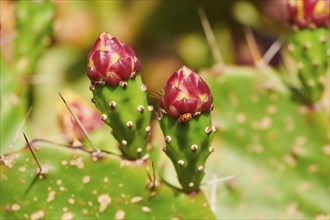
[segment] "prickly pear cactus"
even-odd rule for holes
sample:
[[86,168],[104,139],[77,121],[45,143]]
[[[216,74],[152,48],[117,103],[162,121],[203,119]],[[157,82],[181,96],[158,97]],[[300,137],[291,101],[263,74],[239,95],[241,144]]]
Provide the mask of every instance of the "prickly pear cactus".
[[4,58],[1,53],[0,59],[1,85],[1,99],[0,142],[0,152],[3,154],[22,148],[24,141],[18,136],[24,126],[25,122],[30,114],[28,103],[29,88],[29,76],[33,73],[37,61],[47,47],[51,42],[52,23],[55,13],[54,14],[55,7],[54,3],[49,1],[40,1],[36,2],[24,1],[15,2],[17,32],[14,44],[15,51],[14,62],[16,64],[11,66],[5,62]]
[[[215,146],[222,146],[216,149],[217,153],[212,158],[220,163],[210,163],[208,167],[208,173],[217,173],[221,172],[221,176],[236,176],[236,178],[218,186],[216,216],[220,219],[244,218],[281,219],[326,219],[329,214],[328,198],[328,184],[324,177],[328,176],[329,168],[328,164],[330,152],[328,128],[329,124],[329,114],[326,109],[311,109],[291,101],[290,91],[283,85],[276,72],[271,68],[259,69],[248,67],[225,66],[221,74],[209,74],[202,75],[210,87],[217,99],[214,99],[215,118],[220,131],[218,136],[222,142],[216,141]],[[211,193],[207,187],[205,193]]]
[[213,151],[213,147],[210,146],[213,136],[211,117],[210,111],[212,107],[212,97],[209,88],[201,78],[194,72],[190,69],[184,66],[173,74],[168,81],[164,90],[164,94],[160,99],[160,106],[163,115],[160,120],[160,124],[167,146],[163,149],[172,162],[178,175],[178,179],[184,192],[194,192],[198,190],[202,179],[204,175],[205,163],[207,158]]
[[297,84],[290,82],[290,87],[296,99],[305,104],[312,104],[319,101],[324,91],[325,84],[327,83],[327,74],[330,49],[329,36],[329,28],[330,24],[329,17],[329,8],[330,6],[329,1],[320,0],[316,1],[298,0],[300,1],[290,1],[289,8],[291,19],[291,26],[293,30],[289,38],[289,41],[287,49],[294,59],[295,61],[297,73]]
[[132,160],[140,158],[147,154],[147,139],[150,128],[149,124],[153,107],[148,105],[146,92],[147,88],[142,82],[140,75],[137,74],[141,66],[140,62],[136,57],[133,50],[128,46],[120,42],[118,38],[112,36],[103,32],[96,42],[89,55],[88,71],[88,75],[91,80],[91,84],[90,88],[93,93],[93,101],[101,113],[101,117],[104,122],[112,128],[112,133],[118,142],[122,153],[124,157]]
[[18,72],[32,74],[36,64],[41,54],[44,52],[45,48],[51,44],[51,40],[52,26],[55,15],[55,3],[51,1],[45,1],[20,1],[16,2],[16,9],[17,11],[16,15],[17,37],[15,43],[15,59],[17,63],[17,68]]
[[0,214],[1,219],[80,219],[84,218],[95,219],[157,219],[161,218],[172,219],[214,219],[213,213],[209,209],[203,193],[189,196],[177,191],[155,179],[149,180],[147,173],[152,173],[149,163],[141,161],[131,162],[106,154],[102,154],[95,157],[84,150],[53,146],[43,146],[38,147],[36,154],[40,161],[43,173],[38,176],[37,171],[37,165],[27,147],[20,151],[1,157],[0,169],[1,173],[1,184],[0,193],[1,197]]

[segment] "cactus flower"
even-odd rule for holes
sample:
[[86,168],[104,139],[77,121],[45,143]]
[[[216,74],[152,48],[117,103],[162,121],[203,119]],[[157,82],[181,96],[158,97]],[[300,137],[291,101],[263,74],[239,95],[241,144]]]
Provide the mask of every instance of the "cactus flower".
[[104,82],[111,86],[116,86],[122,82],[126,82],[129,78],[134,78],[141,67],[141,64],[139,60],[136,56],[132,48],[125,44],[120,42],[118,38],[104,32],[100,36],[96,41],[88,56],[88,76],[93,83]]
[[160,106],[170,117],[175,118],[179,118],[181,116],[186,114],[194,116],[198,116],[200,113],[210,111],[212,107],[212,96],[209,88],[205,82],[192,70],[185,66],[179,69],[179,70],[174,72],[165,85],[164,94],[160,99]]
[[[98,110],[86,103],[84,99],[78,95],[68,90],[64,92],[64,96],[68,99],[66,101],[82,124],[87,132],[92,132],[102,127],[103,127],[103,123],[99,116]],[[78,139],[76,140],[82,141],[85,137],[85,136],[78,124],[63,105],[61,102],[61,108],[59,114],[59,121],[63,132],[68,138],[68,139],[72,140]]]
[[329,27],[330,25],[329,14],[330,7],[329,0],[290,0],[288,6],[289,14],[291,22],[291,23],[299,28],[320,27]]

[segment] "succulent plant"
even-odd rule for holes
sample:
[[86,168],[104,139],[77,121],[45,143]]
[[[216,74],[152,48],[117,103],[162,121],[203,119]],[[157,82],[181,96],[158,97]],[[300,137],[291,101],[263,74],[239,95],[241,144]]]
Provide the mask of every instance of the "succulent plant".
[[36,162],[27,148],[11,154],[5,155],[1,158],[0,170],[1,174],[0,203],[0,219],[7,219],[79,219],[83,218],[102,219],[124,219],[181,218],[190,219],[194,218],[203,219],[215,219],[202,192],[197,195],[189,196],[177,191],[156,179],[150,180],[146,174],[150,168],[150,163],[144,163],[125,161],[118,157],[102,153],[99,160],[91,154],[82,149],[54,146],[40,145],[36,153],[43,170],[42,175],[36,172]]
[[[193,71],[187,67],[183,67],[172,75],[164,88],[164,92],[159,101],[161,114],[159,118],[166,144],[164,150],[169,160],[162,161],[156,133],[152,136],[155,145],[149,151],[147,137],[151,129],[149,124],[153,107],[148,105],[146,97],[146,88],[138,74],[141,64],[132,49],[107,33],[102,33],[88,56],[88,74],[93,92],[93,100],[101,112],[97,113],[81,99],[71,100],[70,95],[63,93],[67,102],[88,132],[98,150],[96,155],[90,148],[79,127],[69,114],[62,114],[61,118],[63,129],[51,142],[63,142],[62,136],[76,136],[82,143],[78,146],[71,143],[50,145],[40,142],[47,142],[43,136],[29,141],[28,147],[15,139],[23,139],[21,133],[31,99],[36,97],[27,82],[31,75],[37,71],[36,65],[46,47],[51,41],[50,33],[56,4],[48,1],[15,2],[17,17],[17,34],[14,61],[12,66],[1,57],[1,92],[0,219],[77,219],[81,218],[104,219],[227,219],[237,218],[302,219],[329,219],[328,197],[329,187],[325,178],[329,171],[328,166],[330,151],[328,130],[329,124],[329,112],[324,108],[311,108],[292,102],[290,91],[279,78],[279,71],[265,66],[252,67],[219,65],[221,74],[210,71],[202,76],[205,82]],[[329,1],[316,0],[306,1],[290,1],[292,31],[288,48],[298,65],[297,81],[287,81],[296,98],[303,103],[309,105],[317,103],[324,89],[324,79],[327,66],[328,34],[327,5]],[[175,177],[170,161],[174,164],[182,190],[176,188],[164,182]],[[221,178],[226,175],[237,176],[222,184],[218,179],[210,180],[214,174]],[[25,131],[32,127],[39,132],[45,127],[39,127],[27,120]],[[104,127],[99,127],[102,118],[112,129],[113,137]],[[67,54],[65,49],[52,48],[49,53]],[[67,69],[50,55],[51,62],[62,68],[60,72]],[[216,135],[213,122],[220,127],[221,133]],[[45,115],[35,113],[35,117],[47,120]],[[76,83],[69,82],[70,88],[79,89]],[[211,112],[213,104],[215,109],[211,123]],[[148,153],[150,159],[139,160]],[[217,142],[211,147],[213,136]],[[213,149],[217,152],[209,157]],[[210,194],[209,200],[204,196]]]
[[[31,76],[38,60],[51,42],[52,25],[54,18],[55,3],[51,2],[39,2],[20,1],[13,3],[16,7],[15,19],[17,28],[16,37],[14,41],[14,54],[12,62],[16,65],[10,65],[10,62],[7,62],[1,51],[0,61],[1,83],[1,104],[0,137],[1,155],[22,148],[24,143],[22,139],[18,138],[21,130],[32,110],[29,105],[28,98],[33,86],[29,85]],[[30,109],[29,112],[25,110]]]
[[124,157],[132,160],[140,158],[146,155],[147,151],[147,136],[151,129],[149,125],[153,106],[149,106],[147,102],[146,86],[142,83],[141,78],[138,72],[141,68],[141,64],[134,52],[130,47],[120,42],[118,38],[112,36],[106,33],[102,33],[95,43],[88,56],[88,75],[91,81],[90,89],[92,90],[94,96],[92,100],[101,112],[101,117],[104,122],[112,128],[112,133],[118,142],[121,151]]
[[293,31],[290,36],[287,48],[294,59],[296,63],[297,79],[297,83],[293,82],[288,82],[295,98],[302,103],[310,105],[316,103],[321,97],[324,91],[325,84],[327,83],[327,77],[328,63],[330,51],[329,36],[328,32],[330,25],[329,14],[330,16],[330,5],[329,1],[321,0],[299,0],[295,1],[290,1],[288,5],[291,25]]
[[213,136],[210,111],[212,110],[212,96],[210,90],[205,82],[193,71],[187,67],[183,66],[170,77],[165,86],[164,93],[159,102],[162,114],[160,121],[160,125],[166,142],[166,147],[163,149],[174,165],[178,176],[178,179],[182,186],[183,191],[188,192],[194,192],[198,190],[202,179],[204,175],[205,163],[208,156],[213,152],[213,148],[210,146]]
[[[302,106],[292,101],[290,91],[282,82],[277,71],[269,67],[262,69],[262,78],[259,69],[246,66],[225,66],[220,75],[210,70],[201,75],[208,84],[216,98],[213,103],[214,107],[214,123],[219,126],[219,133],[215,135],[214,145],[216,152],[211,159],[218,162],[208,164],[206,179],[210,180],[213,174],[217,174],[220,178],[226,176],[237,176],[235,178],[217,186],[217,192],[214,196],[217,201],[216,215],[217,219],[252,218],[273,219],[328,219],[329,211],[328,183],[324,177],[328,176],[330,151],[328,130],[329,126],[329,114],[325,108],[311,111],[309,107]],[[208,194],[215,194],[209,187],[203,191]]]

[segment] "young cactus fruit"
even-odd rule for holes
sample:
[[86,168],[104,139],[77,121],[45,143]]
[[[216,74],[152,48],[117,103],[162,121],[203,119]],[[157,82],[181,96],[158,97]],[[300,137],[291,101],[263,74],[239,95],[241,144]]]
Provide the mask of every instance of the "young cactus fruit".
[[184,66],[173,74],[167,82],[164,91],[164,93],[159,102],[162,114],[160,124],[166,143],[164,150],[173,163],[178,175],[178,179],[182,187],[183,191],[190,193],[198,190],[202,179],[204,175],[204,169],[206,160],[213,151],[213,148],[210,146],[215,128],[212,128],[210,111],[212,110],[212,96],[209,88],[205,82],[194,72],[189,68]]
[[330,22],[329,14],[330,2],[326,0],[295,0],[289,2],[288,8],[290,17],[291,25],[293,31],[289,38],[288,50],[296,62],[296,68],[300,85],[290,86],[294,94],[295,98],[304,103],[309,105],[318,101],[321,97],[323,93],[327,77],[328,63],[330,51],[329,46],[329,30]]
[[95,43],[88,56],[88,76],[91,80],[91,84],[90,88],[93,93],[93,98],[92,100],[101,112],[101,117],[104,122],[112,128],[112,134],[119,143],[119,147],[124,157],[131,160],[139,159],[146,154],[147,142],[147,137],[150,130],[149,126],[152,108],[148,105],[147,101],[146,86],[142,83],[140,75],[137,74],[141,67],[141,63],[135,55],[134,51],[128,46],[120,42],[118,38],[114,37],[107,33],[102,33]]

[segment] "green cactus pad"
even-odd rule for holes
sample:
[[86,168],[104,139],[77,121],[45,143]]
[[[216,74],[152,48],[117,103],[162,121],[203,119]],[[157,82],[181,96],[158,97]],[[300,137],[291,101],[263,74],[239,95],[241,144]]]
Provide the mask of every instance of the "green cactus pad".
[[[215,118],[221,132],[217,137],[221,139],[221,149],[212,157],[220,163],[208,163],[208,173],[217,173],[219,177],[237,175],[235,179],[219,185],[217,196],[218,207],[216,212],[217,218],[222,219],[246,218],[251,219],[257,218],[266,219],[327,219],[329,212],[329,183],[326,178],[329,174],[329,157],[330,153],[329,138],[329,113],[325,110],[313,110],[292,101],[290,92],[281,82],[276,72],[271,69],[260,70],[248,67],[226,67],[220,76],[204,76],[205,81],[209,84],[216,99],[214,99]],[[211,175],[205,178],[211,179]]]
[[[1,85],[1,104],[0,111],[1,109],[0,118],[1,116],[0,125],[0,150],[1,154],[12,152],[23,147],[23,140],[15,137],[19,129],[21,123],[23,123],[27,104],[27,101],[23,98],[27,95],[26,88],[21,86],[19,81],[17,79],[12,73],[2,58],[0,58]],[[22,90],[17,89],[21,87],[21,89]]]
[[198,118],[194,117],[187,123],[182,124],[165,114],[160,121],[160,125],[163,132],[166,143],[164,150],[173,163],[177,173],[179,181],[184,192],[193,192],[198,190],[202,179],[204,175],[205,163],[209,155],[213,152],[213,148],[210,145],[214,135],[212,128],[210,111],[206,113],[202,113]]
[[316,29],[305,29],[293,32],[290,36],[290,41],[288,45],[288,50],[293,57],[296,63],[297,75],[300,85],[292,85],[291,89],[294,93],[295,97],[300,101],[306,104],[312,104],[319,100],[323,93],[327,77],[326,74],[329,67],[328,65],[330,49],[329,36],[329,30],[325,28],[318,28]]
[[42,178],[36,178],[37,166],[29,150],[25,148],[18,152],[2,157],[0,168],[1,173],[0,204],[1,210],[0,219],[215,219],[203,194],[187,195],[177,191],[162,183],[158,183],[154,191],[147,187],[148,179],[146,171],[148,164],[139,162],[122,161],[116,157],[105,155],[98,160],[93,160],[90,154],[80,150],[54,146],[42,146],[36,152],[42,166],[46,173]]
[[18,64],[17,67],[19,72],[27,73],[32,74],[34,68],[40,56],[44,51],[46,47],[50,45],[51,41],[51,34],[53,25],[53,21],[55,17],[55,4],[51,1],[18,1],[16,4],[17,10],[16,17],[17,34],[18,36],[15,42],[15,57]]
[[0,138],[1,142],[0,149],[1,154],[12,152],[24,146],[24,140],[17,135],[27,113],[28,106],[28,75],[32,74],[35,69],[38,60],[50,42],[50,37],[52,26],[52,22],[54,18],[55,4],[49,1],[40,1],[36,2],[30,1],[18,1],[14,3],[16,8],[15,12],[16,18],[16,37],[14,42],[15,54],[14,59],[11,66],[7,65],[4,60],[5,56],[1,56],[0,61],[1,83],[1,103]]
[[152,109],[148,106],[145,86],[142,84],[140,75],[137,75],[134,79],[130,79],[126,87],[117,86],[113,87],[106,85],[101,86],[96,84],[93,92],[95,104],[102,114],[101,116],[105,123],[112,128],[112,133],[119,144],[121,152],[125,158],[133,160],[143,157],[147,151],[147,137],[150,130],[149,123],[150,123],[151,113]]

